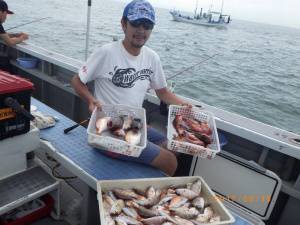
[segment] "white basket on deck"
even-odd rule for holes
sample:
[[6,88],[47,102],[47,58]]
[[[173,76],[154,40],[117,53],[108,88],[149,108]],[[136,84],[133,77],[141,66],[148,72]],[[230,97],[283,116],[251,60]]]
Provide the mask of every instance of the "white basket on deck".
[[[174,151],[188,154],[205,158],[210,158],[208,159],[214,158],[217,153],[220,152],[220,147],[218,135],[214,118],[214,115],[210,112],[202,110],[196,107],[190,109],[185,106],[170,105],[169,109],[168,124],[168,132],[167,136],[168,140],[168,149]],[[178,135],[173,125],[173,120],[178,113],[188,118],[196,119],[202,122],[207,122],[212,132],[211,138],[213,142],[206,147],[186,142],[174,140],[174,135]]]
[[[93,112],[87,129],[88,137],[88,141],[89,145],[99,149],[113,152],[134,157],[138,157],[146,146],[147,142],[147,130],[145,110],[142,108],[133,107],[124,105],[102,105],[102,110],[96,109]],[[108,117],[117,118],[122,115],[128,115],[141,120],[142,124],[141,132],[142,134],[140,143],[137,145],[133,145],[128,143],[124,140],[119,139],[119,138],[112,135],[109,131],[105,131],[100,134],[96,134],[96,119],[100,118],[108,116]]]
[[97,181],[97,193],[98,201],[101,224],[108,224],[105,214],[105,210],[102,197],[103,197],[103,193],[117,189],[131,189],[138,188],[136,189],[146,190],[149,186],[153,186],[154,188],[165,189],[173,185],[185,185],[189,183],[193,183],[198,180],[202,181],[201,182],[201,196],[206,200],[208,205],[221,217],[221,221],[217,222],[209,223],[204,223],[202,224],[223,225],[228,225],[234,223],[235,219],[221,201],[222,199],[217,197],[202,177],[194,176],[187,177],[174,177],[152,178],[138,179],[116,180],[101,180]]

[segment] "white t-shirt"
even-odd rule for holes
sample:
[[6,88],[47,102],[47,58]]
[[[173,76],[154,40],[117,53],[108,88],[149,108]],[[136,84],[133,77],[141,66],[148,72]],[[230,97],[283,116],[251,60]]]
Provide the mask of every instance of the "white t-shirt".
[[141,107],[147,90],[149,88],[156,89],[160,89],[167,86],[165,76],[161,64],[159,56],[154,51],[147,47],[143,46],[139,55],[138,56],[134,56],[128,53],[121,41],[108,44],[101,47],[94,52],[83,66],[79,70],[79,78],[85,84],[90,81],[95,80],[95,88],[94,92],[95,96],[101,103],[108,104],[123,104],[137,107]]

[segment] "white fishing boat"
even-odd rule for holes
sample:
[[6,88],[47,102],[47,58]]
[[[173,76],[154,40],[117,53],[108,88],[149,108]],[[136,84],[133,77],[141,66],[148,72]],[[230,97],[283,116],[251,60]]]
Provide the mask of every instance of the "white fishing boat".
[[[166,177],[159,170],[143,165],[131,162],[124,162],[106,157],[88,145],[86,128],[81,126],[64,135],[64,130],[78,122],[86,120],[90,115],[85,104],[75,93],[70,84],[72,76],[77,72],[83,62],[31,44],[20,44],[14,47],[9,47],[0,42],[1,55],[9,59],[7,66],[11,68],[12,73],[32,81],[35,88],[31,100],[32,112],[38,110],[57,119],[55,126],[41,130],[31,127],[28,133],[0,140],[0,217],[18,207],[46,194],[50,193],[55,202],[51,217],[38,221],[34,225],[42,224],[73,225],[100,224],[97,194],[97,182],[103,180],[128,179]],[[185,98],[188,102],[214,114],[222,149],[213,160],[182,154],[178,156],[179,165],[176,176],[202,176],[214,192],[218,194],[235,219],[235,224],[254,225],[272,224],[277,225],[298,225],[300,220],[300,171],[299,167],[300,157],[300,135],[244,117],[204,103],[199,99]],[[167,109],[162,105],[157,97],[149,92],[144,101],[144,107],[147,113],[147,123],[165,133],[168,120]],[[27,68],[16,61],[22,56],[37,59],[39,62],[36,67]],[[36,165],[43,169],[36,169]]]
[[203,9],[201,8],[199,13],[197,12],[198,4],[198,0],[197,3],[194,14],[193,16],[185,14],[177,10],[173,10],[169,12],[172,16],[174,21],[189,23],[193,24],[206,26],[213,27],[225,27],[229,24],[231,20],[230,15],[225,15],[222,13],[223,9],[223,0],[222,3],[222,7],[220,11],[211,11],[211,9],[210,8],[207,12],[203,12]]

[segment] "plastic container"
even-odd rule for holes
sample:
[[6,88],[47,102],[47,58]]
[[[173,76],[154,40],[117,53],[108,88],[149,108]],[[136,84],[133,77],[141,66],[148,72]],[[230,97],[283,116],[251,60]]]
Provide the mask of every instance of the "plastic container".
[[[217,153],[220,152],[220,147],[218,135],[214,118],[214,115],[210,112],[201,110],[201,109],[194,107],[191,110],[184,106],[170,105],[169,109],[168,124],[168,131],[167,135],[168,141],[168,149],[174,151],[179,152],[210,159],[214,158]],[[198,120],[202,122],[207,122],[212,131],[211,137],[212,139],[212,143],[206,147],[190,143],[173,140],[174,135],[178,135],[173,125],[173,121],[175,117],[178,113],[188,118],[193,118]]]
[[[30,108],[31,94],[33,90],[33,84],[26,79],[15,76],[3,71],[0,71],[0,140],[5,138],[10,137],[28,132],[30,128],[30,119],[23,112],[24,110],[30,113]],[[11,99],[15,101],[20,105],[22,110],[17,111],[11,107],[7,105],[7,99]]]
[[41,198],[41,199],[44,204],[44,206],[30,213],[13,221],[0,221],[0,225],[28,225],[50,214],[52,210],[54,205],[54,201],[50,194],[48,194],[42,197]]
[[118,188],[125,189],[133,189],[131,188],[145,189],[150,186],[152,186],[155,188],[165,188],[171,185],[178,185],[183,184],[192,183],[199,179],[201,180],[202,185],[201,192],[201,196],[208,201],[208,203],[213,209],[221,218],[221,222],[210,223],[214,225],[219,225],[230,224],[234,223],[235,219],[225,207],[220,200],[212,191],[207,184],[201,177],[197,176],[191,176],[187,177],[176,177],[154,178],[138,179],[116,180],[98,181],[97,184],[98,200],[99,204],[100,216],[101,224],[108,224],[105,217],[103,204],[102,197],[102,193],[111,190]]
[[[92,146],[99,149],[113,152],[134,157],[138,157],[146,146],[147,140],[147,133],[146,116],[144,108],[139,108],[122,105],[102,105],[102,111],[95,109],[92,114],[87,130],[88,136],[88,143]],[[101,133],[101,135],[96,134],[96,129],[95,125],[97,119],[107,116],[114,118],[121,116],[122,115],[128,115],[132,116],[141,120],[142,124],[141,133],[142,131],[141,140],[139,145],[132,145],[123,140],[117,138],[111,135],[109,131],[105,131]]]
[[38,63],[38,59],[34,58],[29,58],[23,57],[21,58],[17,58],[16,60],[19,65],[25,68],[29,69],[36,68]]

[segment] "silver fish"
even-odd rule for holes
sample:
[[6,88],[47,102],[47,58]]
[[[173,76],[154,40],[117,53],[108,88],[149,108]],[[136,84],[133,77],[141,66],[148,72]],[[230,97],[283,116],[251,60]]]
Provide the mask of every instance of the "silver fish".
[[194,199],[193,198],[192,205],[194,206],[198,209],[203,209],[205,205],[205,201],[203,197],[198,197]]
[[112,199],[110,202],[110,200],[106,200],[107,198],[105,197],[109,197],[110,198],[109,196],[105,195],[103,195],[103,204],[104,212],[104,216],[106,223],[106,224],[111,225],[115,225],[115,221],[112,218],[109,213],[111,208],[111,204],[109,203],[113,203]]
[[191,189],[193,184],[191,183],[187,183],[186,186],[187,189]]
[[127,223],[123,221],[117,220],[116,223],[118,225],[129,225]]
[[160,225],[168,219],[164,216],[157,216],[155,217],[150,218],[146,219],[143,219],[141,220],[143,224],[152,225]]
[[118,137],[125,137],[126,135],[125,131],[121,128],[117,128],[112,130],[113,135],[117,136]]
[[148,198],[152,198],[155,197],[156,191],[154,187],[152,186],[151,186],[147,189],[146,193],[146,197]]
[[127,130],[130,129],[133,121],[133,117],[129,115],[121,115],[123,116],[119,116],[121,117],[123,121],[123,125],[122,128],[123,130]]
[[178,225],[194,225],[191,221],[181,218],[177,216],[174,217],[175,220]]
[[163,211],[160,211],[160,215],[163,216],[165,216],[168,221],[174,223],[172,224],[180,225],[177,221],[168,214]]
[[125,141],[128,143],[132,145],[138,145],[140,143],[141,139],[141,132],[139,130],[133,129],[131,130],[130,130],[126,133],[125,137]]
[[114,189],[113,192],[117,197],[125,200],[130,200],[135,199],[139,197],[139,195],[137,195],[134,191],[130,190],[122,189]]
[[196,219],[197,222],[201,223],[205,223],[209,221],[209,220],[208,216],[203,214],[199,214]]
[[176,193],[190,200],[191,200],[197,197],[199,195],[197,194],[193,191],[185,188],[186,189],[176,189]]
[[139,208],[139,205],[137,203],[132,200],[126,200],[125,203],[126,206],[132,208]]
[[175,196],[173,195],[168,195],[164,197],[159,201],[158,205],[163,205],[168,202],[172,200],[171,199]]
[[138,194],[144,196],[146,196],[146,190],[139,188],[133,188],[134,191]]
[[121,199],[114,201],[113,205],[111,206],[110,213],[112,215],[117,215],[121,213],[123,208],[125,207],[125,204],[123,200]]
[[184,188],[188,187],[184,184],[172,184],[174,185],[170,185],[169,188],[170,189],[176,189],[180,188]]
[[111,117],[102,117],[104,118],[100,118],[96,120],[96,125],[95,123],[96,128],[96,132],[97,134],[101,134],[104,131],[108,129],[108,124],[111,119]]
[[170,210],[174,212],[177,215],[182,218],[187,219],[192,219],[196,217],[199,213],[197,209],[193,207],[191,208],[182,207],[180,208],[171,208]]
[[191,204],[190,202],[187,202],[181,206],[184,207],[188,208],[192,205]]
[[141,119],[135,118],[132,123],[131,127],[135,129],[141,129],[142,128],[142,124]]
[[117,199],[115,195],[114,195],[112,191],[108,191],[107,193],[110,198],[114,201],[118,200]]
[[140,219],[140,217],[134,208],[132,208],[124,207],[122,210],[126,215],[136,219]]
[[123,215],[122,215],[115,217],[115,220],[118,222],[127,223],[125,224],[132,225],[142,225],[142,223],[135,219],[131,217]]
[[110,215],[106,214],[105,215],[104,217],[107,225],[115,225],[115,222]]
[[171,203],[170,201],[169,207],[172,208],[180,207],[185,204],[188,200],[187,198],[181,196],[177,196],[173,198],[172,197]]
[[114,201],[111,197],[107,195],[103,195],[103,202],[105,202],[111,207],[113,205]]
[[221,217],[217,215],[213,215],[212,218],[210,218],[209,222],[211,223],[216,222],[220,222],[221,221]]
[[157,191],[156,189],[155,195],[150,198],[142,200],[135,200],[135,202],[142,206],[150,207],[158,203],[160,199],[161,190],[159,188]]
[[191,190],[197,194],[198,196],[201,192],[201,185],[202,185],[200,180],[199,179],[193,183],[191,187]]
[[212,218],[212,217],[214,213],[212,208],[211,207],[207,207],[204,209],[204,213],[202,213],[208,217],[208,219]]
[[197,220],[191,220],[191,223],[192,221],[194,225],[202,225],[206,223],[207,222],[201,222]]
[[155,209],[148,209],[142,206],[139,206],[137,209],[137,210],[139,214],[140,215],[147,218],[152,217],[158,216],[160,215],[158,211]]
[[175,189],[170,188],[167,190],[167,194],[176,194],[176,193]]
[[167,207],[166,207],[159,205],[153,205],[155,206],[151,207],[151,209],[156,211],[158,215],[162,215],[161,212],[165,213],[167,215],[171,214],[170,213],[170,212]]

